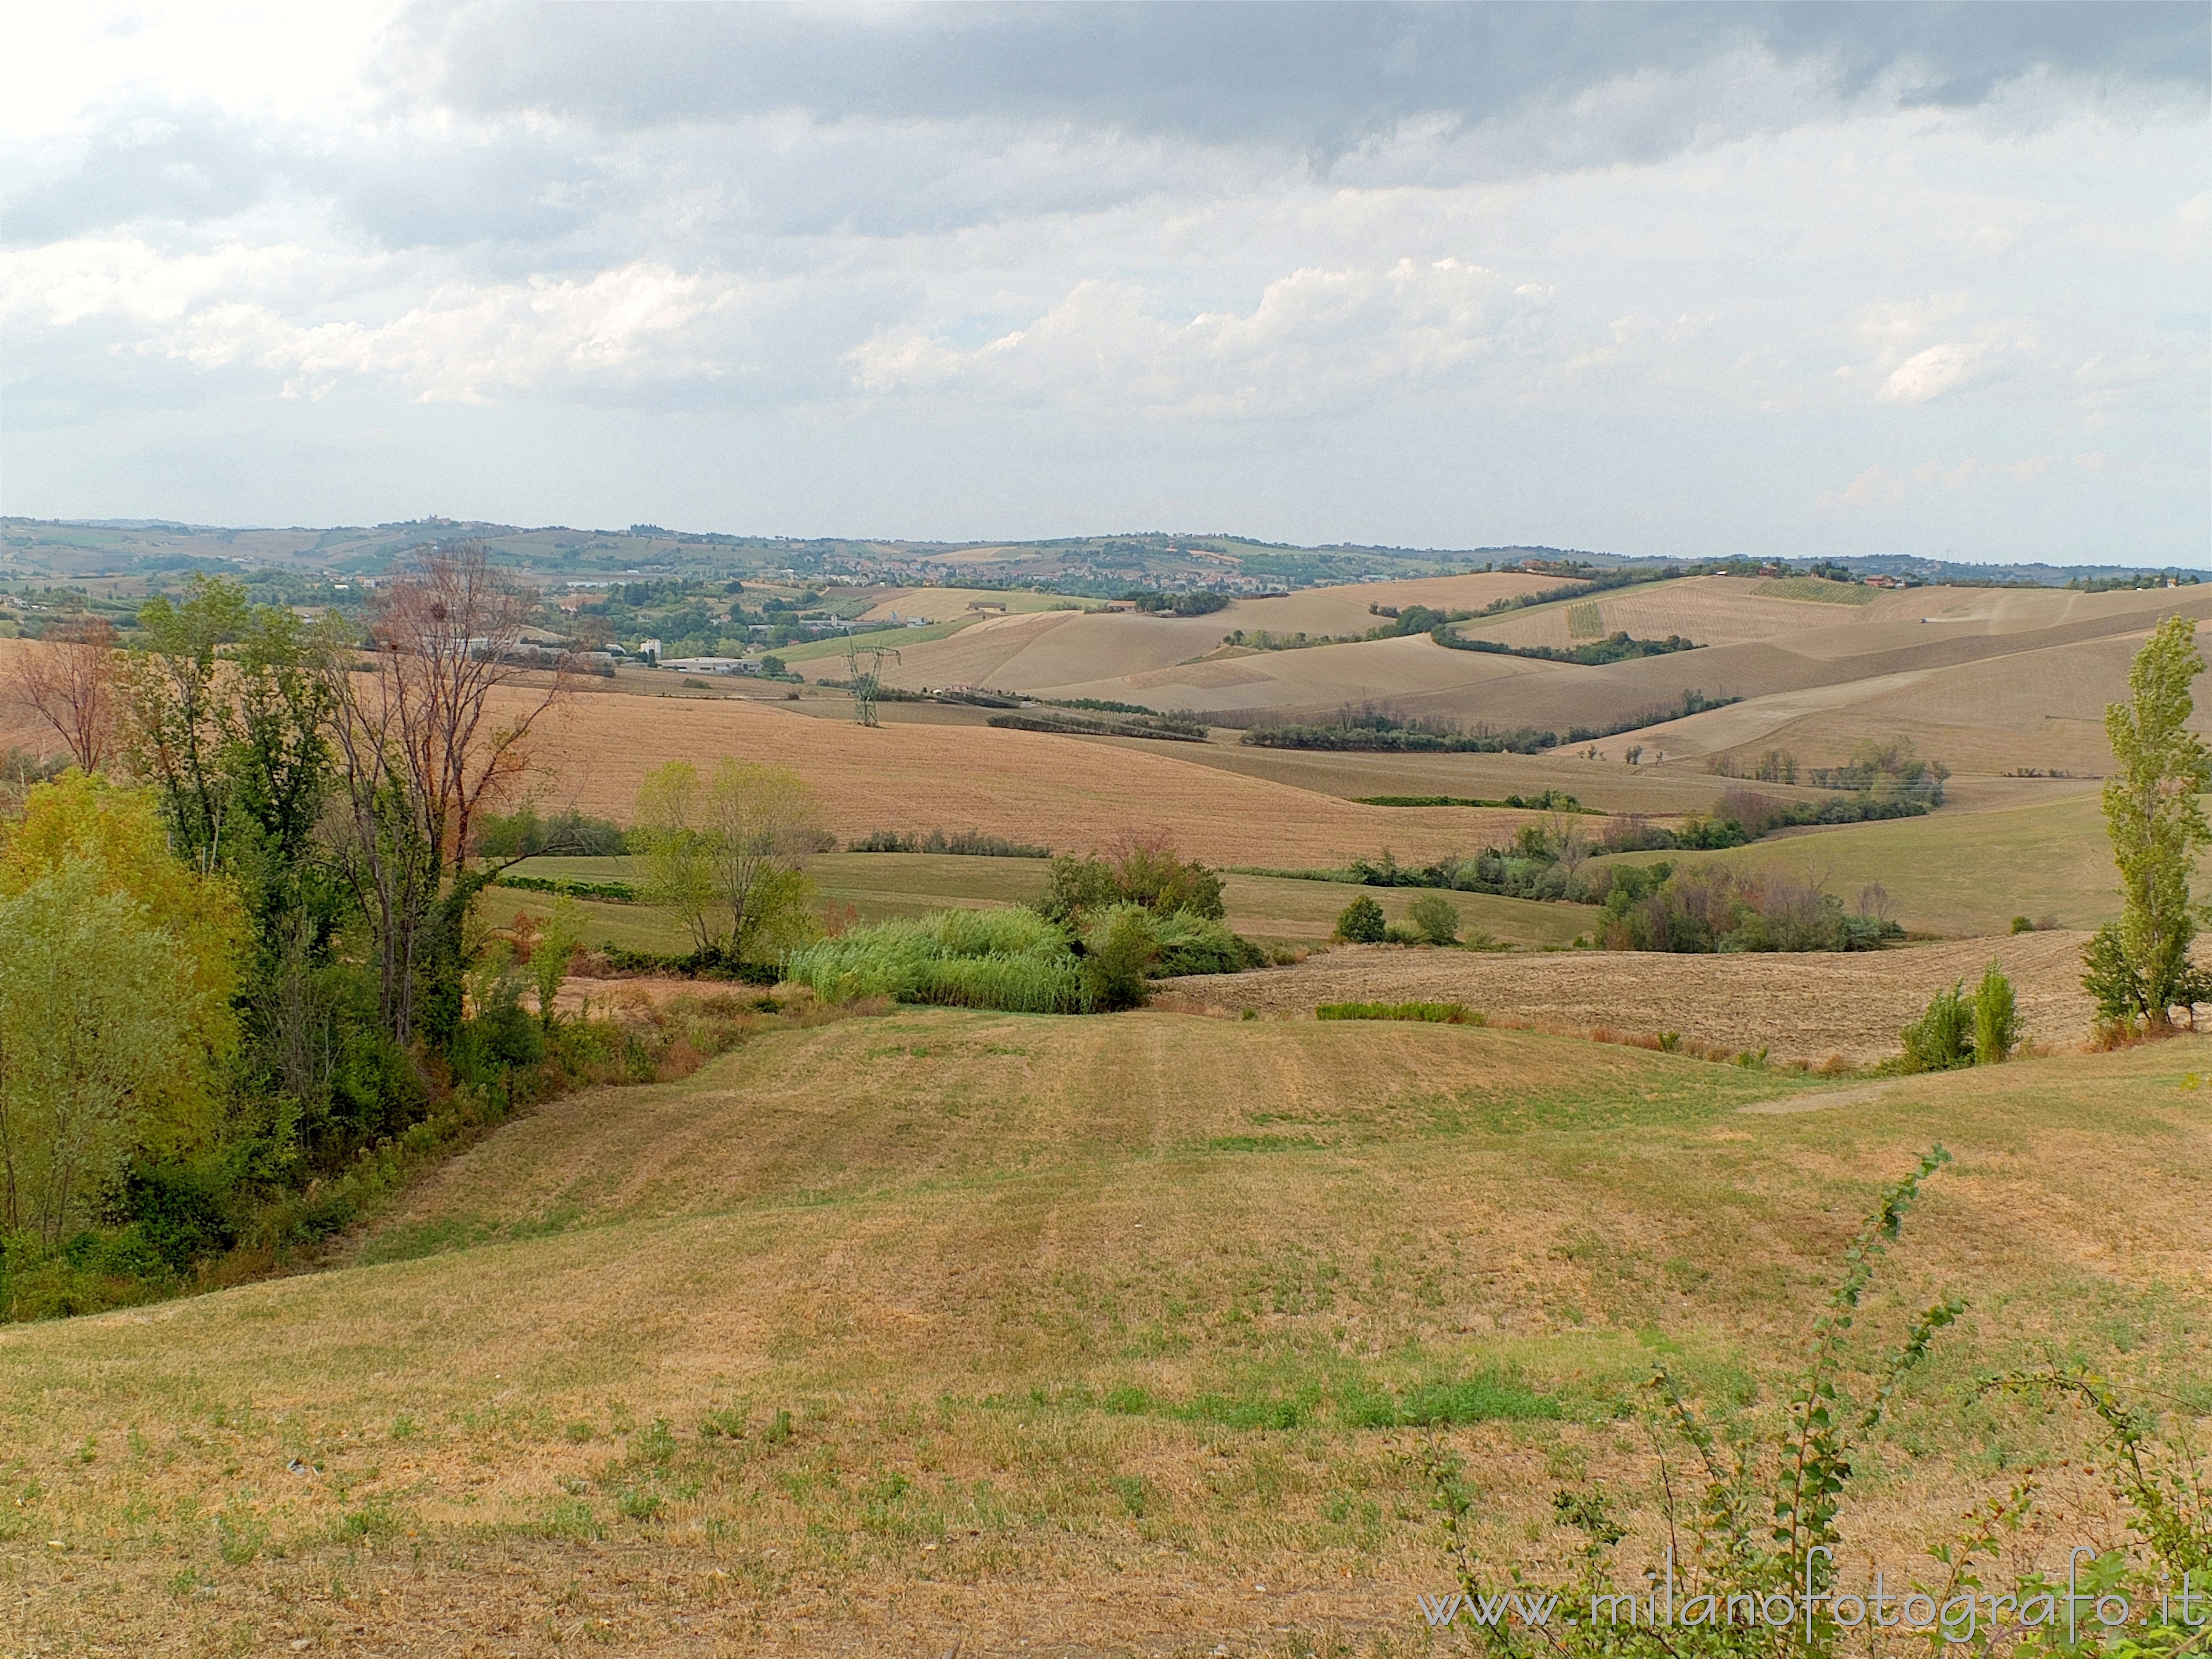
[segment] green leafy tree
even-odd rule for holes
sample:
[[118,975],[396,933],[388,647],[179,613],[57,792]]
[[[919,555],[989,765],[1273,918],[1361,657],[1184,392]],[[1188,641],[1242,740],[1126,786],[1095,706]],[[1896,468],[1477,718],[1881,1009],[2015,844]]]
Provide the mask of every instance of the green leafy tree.
[[222,648],[243,632],[252,610],[242,581],[196,576],[182,604],[158,595],[141,607],[137,620],[146,644],[133,653],[126,673],[125,752],[134,773],[151,781],[160,792],[176,852],[206,872],[216,867],[229,793],[223,761],[236,729],[222,674]]
[[1422,938],[1437,945],[1448,946],[1458,944],[1462,923],[1456,908],[1440,894],[1431,893],[1416,899],[1409,909],[1409,919]]
[[1975,1002],[1964,995],[1962,981],[1936,994],[1920,1018],[1899,1034],[1909,1068],[1914,1071],[1939,1071],[1960,1068],[1974,1063],[1976,1012]]
[[789,769],[724,759],[708,782],[687,762],[672,762],[648,775],[640,792],[632,839],[639,848],[644,899],[670,910],[684,922],[699,952],[726,952],[740,961],[757,961],[804,940],[811,930],[814,886],[804,870],[805,858],[829,842],[814,796]]
[[1387,922],[1381,907],[1371,896],[1362,895],[1352,901],[1339,916],[1336,926],[1337,936],[1348,943],[1377,943],[1382,941],[1387,930]]
[[569,958],[581,942],[583,912],[574,897],[564,895],[556,898],[543,932],[533,947],[530,963],[541,1025],[549,1030],[553,1026],[555,1000],[566,974]]
[[2130,665],[2129,701],[2107,707],[2106,729],[2118,766],[2103,789],[2104,813],[2123,890],[2123,918],[2101,930],[2086,954],[2084,981],[2106,1020],[2165,1028],[2173,1006],[2209,1000],[2203,977],[2192,969],[2188,952],[2197,927],[2191,891],[2196,853],[2212,839],[2198,797],[2212,784],[2212,754],[2187,725],[2194,712],[2192,682],[2204,669],[2192,618],[2172,616],[2160,623]]
[[715,892],[710,843],[702,823],[703,792],[696,766],[677,760],[655,769],[642,781],[636,801],[630,838],[639,860],[640,897],[647,903],[669,911],[689,932],[696,951],[706,951],[717,942],[714,915]]
[[2014,986],[1994,961],[1987,968],[1972,1000],[1973,1024],[1972,1055],[1976,1065],[1998,1064],[2007,1060],[2021,1039],[2023,1030]]

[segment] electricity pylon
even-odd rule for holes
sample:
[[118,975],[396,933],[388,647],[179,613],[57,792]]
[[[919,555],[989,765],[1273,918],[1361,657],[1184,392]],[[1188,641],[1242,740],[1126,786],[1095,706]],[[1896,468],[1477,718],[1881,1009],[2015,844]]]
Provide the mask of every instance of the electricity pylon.
[[[848,632],[845,641],[845,652],[858,723],[868,728],[879,726],[877,712],[881,667],[886,659],[899,661],[900,653],[894,648],[875,646],[860,647]],[[862,659],[866,658],[866,667],[862,667]]]

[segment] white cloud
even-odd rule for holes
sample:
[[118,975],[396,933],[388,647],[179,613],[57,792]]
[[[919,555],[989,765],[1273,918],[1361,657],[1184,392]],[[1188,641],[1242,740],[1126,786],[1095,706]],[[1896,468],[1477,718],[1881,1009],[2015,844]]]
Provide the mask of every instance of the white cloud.
[[1983,343],[1942,343],[1915,353],[1889,374],[1880,394],[1884,402],[1923,404],[1972,382],[1990,359],[1990,348]]
[[[2197,25],[1996,9],[1936,27],[1843,9],[1632,10],[1594,36],[1566,9],[1309,8],[1280,18],[1231,9],[626,8],[101,2],[26,26],[27,72],[0,119],[0,294],[11,509],[93,514],[140,476],[106,439],[122,428],[157,452],[250,452],[252,468],[176,467],[171,477],[250,478],[251,498],[200,515],[315,518],[324,475],[295,434],[337,408],[434,452],[453,428],[422,403],[490,403],[470,471],[527,495],[558,474],[585,500],[515,509],[613,521],[642,453],[702,491],[701,523],[757,524],[761,500],[789,501],[784,526],[836,529],[890,452],[919,454],[957,427],[963,457],[902,485],[875,523],[963,534],[1152,514],[1127,481],[1188,464],[1188,522],[1406,541],[1538,540],[1693,553],[1715,546],[1845,551],[1855,524],[1905,538],[1946,502],[2055,504],[2030,526],[2056,553],[2118,531],[2191,558],[2204,541],[2207,339],[2157,320],[2203,310],[2212,254]],[[2162,466],[2135,497],[2086,506],[2007,471],[2095,444]],[[771,430],[793,447],[770,480],[725,465],[714,424]],[[2028,456],[2014,462],[1862,470],[1870,455]],[[540,445],[605,416],[605,436],[548,466]],[[1253,483],[1286,454],[1313,458],[1267,487]],[[1011,471],[986,459],[1032,444],[1032,462]],[[1501,522],[1505,498],[1547,504]]]
[[1164,313],[1157,296],[1133,286],[1088,279],[1029,324],[963,352],[929,335],[884,331],[848,355],[856,382],[871,392],[945,388],[985,397],[1048,398],[1178,417],[1280,416],[1475,378],[1533,351],[1545,335],[1544,295],[1525,285],[1516,290],[1487,269],[1449,258],[1424,263],[1403,258],[1387,269],[1302,269],[1267,283],[1250,312],[1206,312],[1182,319]]
[[2088,452],[2068,457],[2056,454],[2035,455],[2012,463],[1993,463],[1970,457],[1950,466],[1932,459],[1899,471],[1878,464],[1867,469],[1841,489],[1824,491],[1816,498],[1816,511],[1826,515],[1842,514],[1873,507],[1898,506],[1918,491],[1939,488],[1961,493],[1987,483],[2029,484],[2069,464],[2081,471],[2093,473],[2115,470],[2141,471],[2148,470],[2117,462],[2102,452]]

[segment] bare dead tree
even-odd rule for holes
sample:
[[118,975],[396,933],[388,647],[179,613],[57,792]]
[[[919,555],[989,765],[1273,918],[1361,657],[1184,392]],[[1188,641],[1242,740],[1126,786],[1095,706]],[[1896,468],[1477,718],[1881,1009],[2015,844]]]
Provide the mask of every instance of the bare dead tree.
[[113,750],[117,717],[116,684],[118,659],[113,629],[104,620],[95,618],[49,627],[35,649],[15,653],[6,684],[11,700],[54,729],[76,764],[87,773],[96,772]]
[[567,654],[549,674],[538,652],[525,652],[522,638],[538,605],[535,592],[492,565],[479,543],[424,550],[412,568],[380,592],[373,623],[370,661],[333,665],[343,817],[333,839],[376,939],[384,1017],[394,1036],[408,1041],[421,1021],[417,998],[427,989],[434,1000],[433,1030],[459,1017],[460,925],[474,892],[465,869],[478,817],[518,787],[532,767],[531,736],[540,720],[572,688]]

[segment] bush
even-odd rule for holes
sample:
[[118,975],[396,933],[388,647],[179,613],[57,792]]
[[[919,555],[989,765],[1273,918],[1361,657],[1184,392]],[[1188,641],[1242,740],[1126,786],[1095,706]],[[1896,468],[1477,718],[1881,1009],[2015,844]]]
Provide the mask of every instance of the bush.
[[1997,1064],[2007,1060],[2021,1038],[2023,1022],[2018,1012],[2015,989],[2008,977],[1994,961],[1988,967],[1973,998],[1973,1055],[1977,1065]]
[[1339,939],[1349,943],[1379,943],[1385,938],[1387,925],[1381,906],[1372,898],[1363,894],[1346,906],[1337,920],[1335,932]]
[[975,829],[947,834],[940,826],[925,834],[881,830],[848,842],[848,851],[857,853],[930,854],[1043,860],[1051,856],[1048,848],[986,834]]
[[1032,910],[950,910],[854,929],[796,951],[787,962],[785,976],[833,1000],[881,996],[900,1001],[1054,1013],[1089,1012],[1092,1000],[1066,933]]
[[1079,928],[1085,913],[1126,904],[1138,904],[1158,915],[1183,912],[1201,919],[1219,920],[1225,915],[1221,875],[1199,862],[1181,860],[1169,843],[1156,840],[1129,842],[1110,852],[1109,857],[1060,855],[1052,860],[1048,889],[1036,906],[1040,914],[1061,926]]
[[1919,1019],[1899,1033],[1908,1068],[1916,1072],[1957,1069],[1974,1063],[1975,1004],[1962,994],[1963,981],[1936,994]]
[[2036,931],[2035,923],[2027,915],[2017,915],[2011,920],[2009,929],[2010,934],[2018,935],[2031,933]]
[[1389,1020],[1480,1024],[1485,1022],[1480,1012],[1471,1012],[1461,1003],[1414,1002],[1397,1003],[1352,1002],[1319,1005],[1316,1012],[1317,1020]]
[[1152,917],[1152,925],[1161,950],[1151,971],[1153,978],[1204,974],[1233,973],[1268,965],[1268,954],[1259,946],[1231,931],[1224,924],[1184,910]]
[[546,854],[568,856],[616,856],[629,851],[624,830],[611,821],[587,816],[572,807],[549,818],[540,818],[532,805],[526,802],[511,816],[485,814],[477,820],[474,834],[476,854],[487,859],[505,860]]
[[1699,953],[1711,951],[1802,951],[1876,949],[1904,934],[1893,921],[1846,912],[1840,899],[1819,883],[1781,873],[1753,874],[1717,865],[1679,874],[1662,863],[1641,872],[1628,867],[1610,870],[1597,932],[1607,949]]
[[1147,975],[1162,953],[1151,913],[1140,907],[1128,904],[1097,915],[1085,936],[1081,975],[1089,1006],[1105,1012],[1143,1006],[1148,996]]
[[1409,910],[1409,920],[1427,942],[1441,946],[1455,945],[1459,940],[1461,921],[1457,908],[1438,894],[1427,894],[1414,901]]
[[1386,925],[1382,943],[1405,946],[1413,946],[1425,942],[1425,936],[1419,929],[1409,923],[1393,921]]

